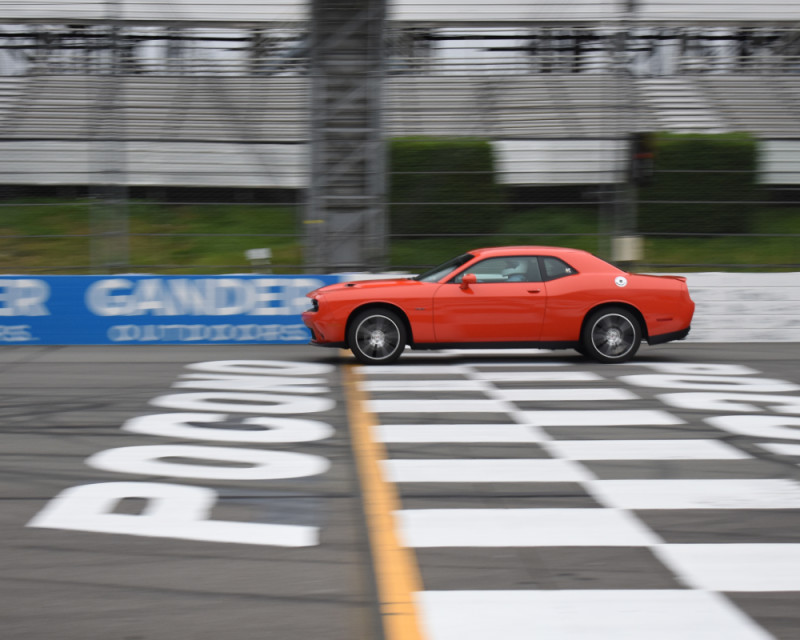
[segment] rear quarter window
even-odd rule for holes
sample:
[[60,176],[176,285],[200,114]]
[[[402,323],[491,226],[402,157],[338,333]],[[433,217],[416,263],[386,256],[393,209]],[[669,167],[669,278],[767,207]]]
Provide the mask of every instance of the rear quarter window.
[[561,259],[551,256],[545,256],[541,258],[542,266],[542,270],[545,280],[552,280],[576,274],[577,270],[572,267]]

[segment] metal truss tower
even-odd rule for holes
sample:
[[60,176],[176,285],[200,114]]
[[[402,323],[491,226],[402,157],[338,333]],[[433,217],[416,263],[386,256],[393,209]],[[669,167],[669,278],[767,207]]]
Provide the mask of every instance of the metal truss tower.
[[335,271],[385,266],[387,225],[386,220],[385,145],[381,122],[386,0],[311,0],[311,177],[304,223],[306,240],[306,266],[315,271],[325,268]]
[[91,239],[90,248],[92,270],[97,273],[112,273],[128,270],[130,259],[126,154],[124,135],[123,80],[123,48],[120,41],[122,6],[121,0],[105,0],[104,49],[108,56],[96,81],[97,109],[95,122],[89,145],[93,177],[90,193],[93,197],[90,212]]

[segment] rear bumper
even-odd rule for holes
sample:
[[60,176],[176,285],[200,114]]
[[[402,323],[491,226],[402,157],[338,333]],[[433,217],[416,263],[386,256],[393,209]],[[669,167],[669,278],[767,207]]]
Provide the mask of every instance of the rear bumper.
[[647,341],[651,345],[655,345],[686,338],[690,331],[690,326],[678,331],[649,337]]

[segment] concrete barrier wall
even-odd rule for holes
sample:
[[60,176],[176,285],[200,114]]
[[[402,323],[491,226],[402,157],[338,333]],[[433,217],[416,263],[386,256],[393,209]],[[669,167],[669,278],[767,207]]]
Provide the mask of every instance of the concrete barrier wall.
[[800,273],[686,273],[690,293],[697,305],[692,330],[686,341],[701,342],[800,342]]
[[[249,275],[217,276],[0,276],[0,344],[168,344],[305,343],[311,338],[299,315],[309,305],[305,294],[312,289],[338,281],[380,277],[373,274],[298,276]],[[800,342],[800,273],[757,274],[713,273],[684,274],[697,306],[689,342]]]

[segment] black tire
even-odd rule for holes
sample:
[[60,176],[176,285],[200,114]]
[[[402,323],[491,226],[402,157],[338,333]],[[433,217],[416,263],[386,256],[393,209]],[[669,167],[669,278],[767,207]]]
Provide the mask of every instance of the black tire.
[[396,313],[386,309],[371,309],[358,314],[351,322],[348,331],[348,346],[357,360],[364,364],[389,364],[395,362],[401,355],[406,345],[407,339],[407,332],[404,323]]
[[642,333],[640,324],[635,315],[626,309],[619,307],[606,307],[591,314],[583,327],[582,338],[582,347],[585,351],[585,355],[599,362],[606,363],[619,363],[628,361],[634,357],[641,343]]

